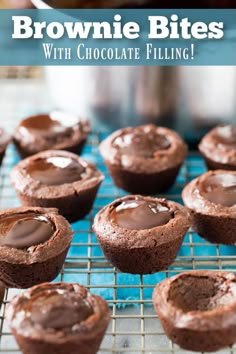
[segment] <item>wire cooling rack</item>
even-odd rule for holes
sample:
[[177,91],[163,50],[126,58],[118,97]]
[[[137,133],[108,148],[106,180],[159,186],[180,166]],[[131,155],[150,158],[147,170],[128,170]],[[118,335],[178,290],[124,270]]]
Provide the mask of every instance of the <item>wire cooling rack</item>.
[[[112,319],[99,353],[114,353],[118,354],[127,353],[137,354],[142,353],[156,354],[169,353],[192,353],[184,351],[169,341],[163,331],[152,307],[151,297],[153,289],[157,282],[167,277],[185,270],[200,269],[236,270],[236,246],[222,246],[209,244],[190,230],[186,236],[176,261],[168,270],[152,275],[139,276],[119,273],[105,259],[91,228],[94,216],[98,211],[102,207],[125,193],[115,187],[98,152],[99,142],[104,138],[104,134],[92,133],[82,155],[86,159],[95,163],[104,174],[105,178],[97,197],[92,211],[84,220],[73,224],[74,238],[65,263],[58,279],[66,282],[76,281],[84,285],[93,292],[99,294],[107,299],[111,308]],[[12,167],[17,161],[17,156],[14,149],[11,145],[7,151],[0,177],[0,208],[3,209],[20,205],[10,182],[9,174]],[[185,184],[205,171],[201,157],[196,153],[190,153],[179,175],[175,185],[167,194],[160,196],[180,202],[181,200],[180,193]],[[6,293],[5,299],[0,314],[0,329],[1,333],[0,342],[0,353],[19,353],[17,346],[4,319],[7,303],[19,290],[10,289]],[[223,354],[236,353],[236,347],[218,352]]]

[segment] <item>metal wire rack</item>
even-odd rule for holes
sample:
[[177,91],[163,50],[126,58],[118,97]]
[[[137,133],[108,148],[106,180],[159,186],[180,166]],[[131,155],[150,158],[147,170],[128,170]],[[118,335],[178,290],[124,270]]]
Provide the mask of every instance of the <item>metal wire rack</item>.
[[[182,350],[168,340],[163,331],[151,305],[151,294],[156,283],[164,278],[185,270],[200,269],[236,270],[236,246],[229,247],[210,244],[202,239],[191,230],[187,234],[175,263],[167,270],[154,275],[140,276],[133,276],[117,272],[106,260],[91,229],[94,216],[100,208],[126,193],[115,187],[98,152],[98,144],[104,138],[104,134],[98,133],[92,133],[83,152],[83,158],[95,163],[100,170],[105,174],[105,179],[99,192],[92,211],[84,220],[73,224],[74,238],[65,263],[57,280],[68,281],[76,281],[84,285],[92,291],[106,298],[111,307],[112,319],[99,353],[114,353],[118,354],[127,353],[137,354],[142,353],[156,354],[169,353],[191,353]],[[10,184],[9,173],[13,165],[18,161],[14,148],[9,146],[0,174],[0,208],[2,209],[19,205],[17,198]],[[204,165],[200,156],[196,153],[190,153],[179,175],[175,185],[164,197],[177,201],[181,201],[180,194],[183,186],[195,177],[204,172]],[[6,305],[19,290],[10,289],[6,292],[5,299],[0,314],[0,353],[20,353],[4,318],[6,310]],[[236,347],[225,350],[218,353],[231,354],[236,353]]]

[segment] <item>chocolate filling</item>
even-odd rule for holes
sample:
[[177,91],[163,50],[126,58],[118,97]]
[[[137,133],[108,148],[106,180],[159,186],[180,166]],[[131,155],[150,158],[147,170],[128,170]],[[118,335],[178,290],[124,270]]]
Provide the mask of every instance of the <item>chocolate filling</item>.
[[44,115],[34,116],[27,119],[23,120],[20,126],[20,133],[27,138],[27,135],[31,132],[45,136],[58,135],[64,134],[66,135],[71,132],[72,128],[80,122],[74,117],[61,112],[53,112],[49,115]]
[[219,174],[209,177],[202,185],[201,192],[204,197],[205,198],[211,202],[216,204],[220,204],[224,206],[230,207],[236,204],[236,175],[232,174]]
[[128,134],[123,135],[116,138],[113,142],[113,146],[119,149],[120,153],[135,156],[139,156],[147,158],[152,158],[155,154],[156,151],[169,149],[170,143],[168,139],[163,135],[158,134],[155,132],[149,131],[151,132],[146,133],[143,131],[141,132],[136,132]]
[[236,283],[231,282],[226,284],[224,278],[218,277],[208,277],[206,276],[196,277],[189,275],[183,277],[179,278],[172,283],[168,295],[168,301],[172,303],[176,307],[180,308],[183,312],[198,311],[206,311],[211,310],[216,308],[220,308],[230,303],[235,301],[236,293]]
[[119,205],[113,209],[110,215],[111,221],[115,223],[121,227],[132,230],[143,230],[167,224],[172,217],[172,215],[169,209],[159,203],[149,202],[145,200],[128,200],[123,202]]
[[72,183],[78,181],[82,179],[85,173],[85,168],[78,162],[68,157],[53,156],[44,159],[40,158],[36,160],[31,161],[27,168],[27,173],[34,179],[39,181],[44,184],[49,185],[61,185],[67,183]]
[[228,125],[224,126],[221,126],[216,129],[216,139],[221,143],[225,145],[229,145],[236,148],[236,126],[233,126]]
[[51,238],[55,231],[53,224],[51,222],[46,216],[34,214],[16,214],[5,218],[1,221],[2,225],[1,224],[0,244],[3,245],[19,249],[23,249],[38,245],[45,242]]
[[75,325],[80,323],[85,320],[89,317],[94,313],[93,309],[89,303],[85,300],[78,297],[76,293],[66,291],[66,290],[59,289],[57,290],[49,290],[43,293],[36,294],[34,298],[31,299],[30,306],[25,307],[24,310],[25,312],[30,313],[30,319],[34,324],[39,325],[43,328],[47,329],[51,328],[52,329],[59,330],[65,328],[71,328]]

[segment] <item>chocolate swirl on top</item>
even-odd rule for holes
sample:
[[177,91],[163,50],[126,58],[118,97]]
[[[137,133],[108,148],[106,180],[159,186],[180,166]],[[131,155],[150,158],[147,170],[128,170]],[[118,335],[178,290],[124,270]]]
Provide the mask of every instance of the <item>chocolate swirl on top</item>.
[[148,158],[152,158],[155,154],[156,151],[168,149],[171,145],[168,139],[163,135],[158,134],[155,132],[151,131],[147,133],[143,132],[135,131],[132,133],[123,135],[116,138],[113,142],[113,146],[119,149],[122,154],[132,155],[137,156]]
[[75,325],[80,323],[85,320],[89,317],[94,313],[93,309],[89,303],[85,299],[81,299],[76,293],[70,292],[65,289],[63,290],[58,290],[49,290],[35,296],[35,298],[32,298],[30,308],[26,308],[25,310],[31,312],[30,320],[35,324],[40,326],[45,329],[53,329],[57,330],[64,329],[72,329]]
[[34,132],[39,134],[43,136],[60,135],[65,135],[71,133],[73,127],[80,123],[78,119],[74,116],[66,114],[62,112],[53,112],[49,115],[45,114],[30,117],[22,121],[20,125],[19,130],[22,135],[27,137],[30,132]]
[[26,249],[32,246],[38,245],[47,241],[51,238],[54,233],[55,229],[51,222],[46,216],[34,214],[18,214],[7,217],[3,222],[5,223],[5,233],[3,228],[0,237],[0,244],[3,245],[19,249]]
[[113,210],[110,215],[111,221],[114,222],[121,227],[132,230],[143,230],[167,224],[172,218],[172,215],[169,209],[159,203],[149,202],[139,199],[141,200],[128,200],[123,202],[119,205]]
[[228,174],[220,174],[209,177],[202,186],[201,194],[208,200],[213,203],[218,204],[225,206],[230,207],[236,204],[236,175],[227,173]]
[[31,161],[27,168],[27,173],[34,179],[39,181],[44,184],[49,185],[61,185],[67,183],[72,183],[81,180],[85,174],[85,167],[78,162],[69,157],[56,156],[52,156],[44,159],[40,158],[36,160]]

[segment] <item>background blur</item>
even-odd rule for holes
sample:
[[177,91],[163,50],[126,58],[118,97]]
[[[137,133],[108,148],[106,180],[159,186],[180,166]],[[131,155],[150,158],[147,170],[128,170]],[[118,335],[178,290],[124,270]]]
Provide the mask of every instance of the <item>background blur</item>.
[[[202,136],[210,129],[217,124],[234,123],[236,119],[236,67],[211,66],[197,67],[132,67],[125,66],[87,67],[83,66],[71,67],[0,67],[0,75],[1,85],[6,93],[6,86],[9,90],[16,91],[19,86],[19,95],[26,90],[28,86],[34,86],[34,90],[29,91],[30,100],[25,97],[21,98],[26,101],[25,108],[16,113],[16,120],[21,119],[29,113],[36,113],[52,108],[68,111],[90,119],[94,130],[106,130],[110,131],[124,126],[151,123],[167,126],[177,131],[194,147]],[[47,1],[54,7],[116,7],[137,6],[137,0],[98,0],[94,1],[62,0]],[[208,0],[191,2],[191,7],[229,7],[235,5],[235,1],[228,0],[224,1]],[[165,2],[140,0],[138,6],[146,6],[151,3],[153,7],[187,7],[190,3],[178,1],[177,5],[175,1]],[[0,0],[0,8],[28,8],[33,6],[30,0]],[[32,112],[31,101],[45,96],[47,102],[39,102],[37,112]],[[46,3],[40,0],[31,0],[39,8],[45,8]],[[37,96],[32,98],[32,91]]]

